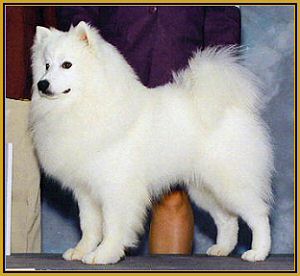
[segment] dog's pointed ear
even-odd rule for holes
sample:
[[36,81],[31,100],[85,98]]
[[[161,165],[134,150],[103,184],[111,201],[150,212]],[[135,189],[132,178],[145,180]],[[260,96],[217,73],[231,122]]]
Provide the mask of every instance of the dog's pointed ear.
[[91,43],[90,39],[89,34],[90,27],[89,26],[86,22],[82,21],[75,27],[75,31],[80,40],[85,42],[89,45]]
[[36,27],[35,42],[37,43],[41,43],[44,39],[50,35],[51,31],[47,28],[39,26]]

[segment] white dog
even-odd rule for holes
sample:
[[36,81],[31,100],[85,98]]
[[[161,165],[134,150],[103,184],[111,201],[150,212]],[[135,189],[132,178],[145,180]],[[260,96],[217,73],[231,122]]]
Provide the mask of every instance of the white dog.
[[38,27],[32,51],[33,89],[30,123],[34,142],[40,163],[45,172],[60,181],[64,187],[72,190],[79,204],[82,238],[75,248],[68,249],[63,256],[66,260],[78,260],[90,264],[105,264],[118,262],[124,254],[124,249],[137,245],[138,235],[142,230],[145,212],[151,203],[151,198],[168,190],[173,183],[183,180],[191,198],[196,204],[209,212],[215,221],[218,231],[216,244],[208,249],[207,254],[219,256],[229,255],[237,243],[239,215],[253,231],[252,249],[242,254],[242,259],[249,261],[261,261],[267,257],[271,246],[270,229],[268,216],[272,197],[270,181],[273,168],[273,155],[266,127],[259,114],[261,104],[259,90],[256,78],[238,62],[234,47],[212,48],[196,53],[190,61],[187,69],[174,76],[174,82],[151,90],[142,85],[133,70],[118,51],[98,34],[96,30],[83,22],[66,32]]

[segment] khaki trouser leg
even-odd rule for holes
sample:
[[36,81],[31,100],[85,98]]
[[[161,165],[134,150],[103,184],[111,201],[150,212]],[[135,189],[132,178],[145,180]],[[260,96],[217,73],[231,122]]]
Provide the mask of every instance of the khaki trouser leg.
[[40,252],[41,250],[40,195],[40,173],[28,130],[28,116],[30,101],[25,101],[6,99],[6,143],[13,143],[13,164],[12,197],[12,231],[11,236],[12,240],[11,249],[11,253],[17,253]]

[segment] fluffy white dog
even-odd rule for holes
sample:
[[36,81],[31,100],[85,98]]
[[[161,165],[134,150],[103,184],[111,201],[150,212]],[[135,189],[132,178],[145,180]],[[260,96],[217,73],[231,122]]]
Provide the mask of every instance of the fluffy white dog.
[[208,249],[207,254],[219,256],[228,255],[237,243],[239,215],[249,226],[253,234],[252,248],[241,256],[246,261],[261,261],[267,257],[271,246],[270,229],[268,216],[272,197],[270,181],[273,168],[273,154],[266,127],[259,115],[261,103],[257,79],[239,63],[234,47],[212,48],[196,53],[185,70],[174,76],[174,82],[151,90],[142,85],[133,70],[118,51],[98,34],[96,30],[83,22],[66,32],[38,27],[32,51],[33,89],[30,123],[34,142],[40,163],[45,172],[60,181],[64,187],[72,190],[79,204],[82,238],[75,248],[68,249],[63,256],[66,260],[78,260],[90,264],[105,264],[118,262],[124,254],[124,249],[137,245],[138,235],[142,230],[145,212],[151,203],[151,197],[158,195],[169,189],[171,184],[183,180],[192,200],[210,213],[216,224],[218,232],[216,244]]

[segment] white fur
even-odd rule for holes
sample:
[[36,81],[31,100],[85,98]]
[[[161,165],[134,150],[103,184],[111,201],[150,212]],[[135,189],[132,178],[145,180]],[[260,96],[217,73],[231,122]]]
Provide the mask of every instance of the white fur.
[[[238,232],[237,216],[242,217],[253,231],[252,249],[243,254],[242,258],[249,261],[265,260],[270,250],[271,242],[268,218],[270,202],[272,198],[270,180],[273,167],[272,151],[266,127],[259,116],[260,96],[257,79],[240,64],[234,47],[212,48],[196,53],[190,61],[187,69],[174,76],[174,82],[154,89],[149,89],[142,85],[132,69],[118,51],[111,45],[104,41],[96,31],[82,21],[78,26],[65,33],[52,29],[38,28],[32,50],[33,90],[30,123],[34,142],[41,165],[47,173],[60,181],[63,186],[72,190],[79,204],[81,225],[83,237],[76,247],[65,252],[64,258],[68,260],[78,259],[86,263],[102,264],[118,262],[124,254],[124,248],[137,245],[138,234],[143,230],[143,218],[153,196],[158,196],[179,180],[185,182],[191,198],[199,206],[209,211],[216,223],[218,232],[216,244],[207,251],[208,255],[228,255],[236,245]],[[55,96],[44,96],[37,90],[37,81],[46,79],[51,83],[49,89]],[[73,62],[71,69],[65,69],[60,66],[65,61]],[[45,63],[50,63],[49,71],[45,70]],[[70,94],[61,93],[70,88]]]

